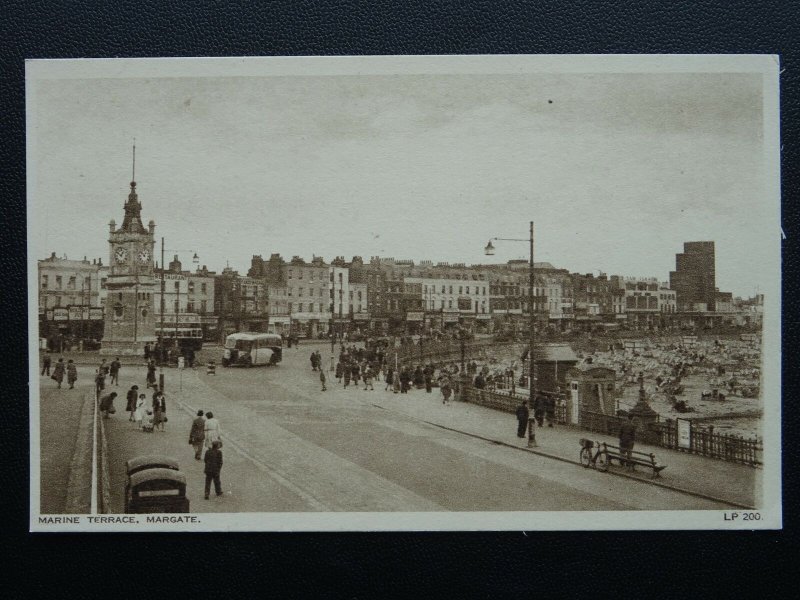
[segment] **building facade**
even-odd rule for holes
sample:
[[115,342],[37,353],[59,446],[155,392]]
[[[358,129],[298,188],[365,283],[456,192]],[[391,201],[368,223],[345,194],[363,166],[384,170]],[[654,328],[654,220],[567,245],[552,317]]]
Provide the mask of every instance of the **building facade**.
[[106,286],[109,269],[100,259],[89,261],[85,258],[81,261],[58,257],[54,251],[49,258],[38,261],[38,290],[39,336],[50,349],[61,349],[73,346],[83,347],[84,343],[93,340],[98,341],[102,338],[104,326],[104,307],[107,290]]

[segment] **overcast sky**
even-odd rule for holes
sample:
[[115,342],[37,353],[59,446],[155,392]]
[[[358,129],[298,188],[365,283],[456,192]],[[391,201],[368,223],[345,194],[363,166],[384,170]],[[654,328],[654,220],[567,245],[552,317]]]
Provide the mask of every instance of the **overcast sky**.
[[[490,236],[527,238],[529,219],[536,222],[536,259],[574,271],[657,277],[665,282],[684,241],[715,240],[718,288],[747,296],[767,281],[759,247],[775,237],[775,208],[766,204],[763,168],[761,76],[757,74],[543,74],[339,76],[49,80],[36,81],[35,194],[30,206],[38,218],[34,239],[43,259],[49,253],[108,258],[107,225],[112,218],[120,224],[131,177],[131,142],[136,137],[136,178],[144,223],[153,218],[169,249],[178,249],[186,267],[194,250],[212,271],[229,265],[246,273],[252,254],[347,256],[358,255],[473,263],[485,261],[482,249]],[[528,245],[497,241],[497,261],[527,257]]]

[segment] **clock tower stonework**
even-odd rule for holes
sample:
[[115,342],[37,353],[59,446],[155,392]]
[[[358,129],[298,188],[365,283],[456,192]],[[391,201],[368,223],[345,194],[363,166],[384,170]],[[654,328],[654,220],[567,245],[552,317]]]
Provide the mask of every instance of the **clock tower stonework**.
[[154,293],[156,284],[153,260],[155,223],[151,220],[146,229],[141,222],[141,207],[136,190],[136,181],[131,181],[130,192],[124,207],[124,220],[118,229],[114,220],[109,223],[110,269],[107,281],[104,332],[100,354],[107,356],[143,356],[146,343],[152,345],[156,342],[155,328]]

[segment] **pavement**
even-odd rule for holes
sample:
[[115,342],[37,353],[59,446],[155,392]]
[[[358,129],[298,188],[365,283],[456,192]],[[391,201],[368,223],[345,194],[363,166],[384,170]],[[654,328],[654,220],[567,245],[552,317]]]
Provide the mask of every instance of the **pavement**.
[[[578,467],[579,438],[605,439],[585,431],[561,426],[536,430],[539,447],[530,452],[516,435],[515,416],[459,401],[443,406],[440,394],[414,390],[406,396],[385,391],[378,381],[374,391],[344,388],[326,370],[328,391],[321,392],[318,373],[310,370],[308,345],[284,351],[284,361],[275,367],[217,369],[217,375],[206,375],[204,369],[164,369],[168,420],[165,432],[143,433],[127,420],[124,395],[133,383],[145,389],[145,367],[126,364],[122,370],[115,415],[105,421],[109,449],[112,512],[122,512],[126,461],[134,456],[156,453],[176,458],[186,476],[192,512],[412,511],[541,510],[653,510],[718,509],[756,505],[761,470],[653,447],[659,463],[667,465],[660,484],[643,471],[631,477]],[[224,460],[222,475],[224,496],[203,500],[203,462],[196,461],[187,437],[197,409],[214,412],[221,423]],[[54,461],[52,426],[42,423],[42,497],[56,498],[64,480],[59,475],[65,465],[44,465],[46,452]],[[65,414],[43,410],[49,420],[69,421],[69,408]],[[81,367],[80,377],[90,383],[92,367]],[[42,405],[50,404],[52,393],[45,388]],[[315,345],[322,353],[326,363],[325,345]],[[652,451],[643,445],[636,450]]]

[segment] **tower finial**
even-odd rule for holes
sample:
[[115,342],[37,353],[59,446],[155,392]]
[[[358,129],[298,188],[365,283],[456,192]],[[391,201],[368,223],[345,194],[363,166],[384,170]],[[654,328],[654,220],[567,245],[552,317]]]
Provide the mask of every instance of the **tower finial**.
[[132,170],[132,182],[135,182],[135,136],[133,139],[133,151]]

